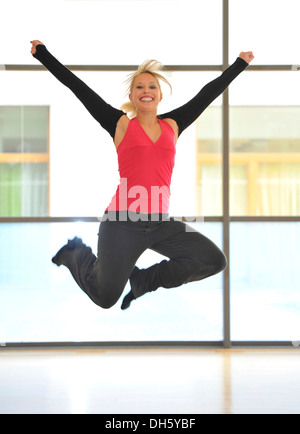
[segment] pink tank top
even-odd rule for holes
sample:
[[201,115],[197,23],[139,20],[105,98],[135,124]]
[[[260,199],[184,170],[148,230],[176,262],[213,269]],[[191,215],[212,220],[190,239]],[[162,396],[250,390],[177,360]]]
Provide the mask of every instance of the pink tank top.
[[148,214],[153,213],[169,213],[170,189],[171,180],[174,167],[176,150],[175,143],[175,135],[173,129],[166,121],[158,119],[162,132],[157,142],[153,142],[143,129],[137,118],[133,118],[129,123],[125,136],[117,149],[120,178],[120,183],[116,193],[106,211],[122,211],[126,210],[136,212]]

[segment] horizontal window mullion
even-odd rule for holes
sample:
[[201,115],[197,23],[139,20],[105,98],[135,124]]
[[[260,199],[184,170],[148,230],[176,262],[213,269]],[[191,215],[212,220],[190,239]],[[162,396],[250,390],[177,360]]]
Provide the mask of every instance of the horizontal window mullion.
[[[139,65],[77,65],[66,65],[68,69],[75,71],[122,71],[136,71]],[[192,71],[221,71],[224,69],[223,65],[165,65],[165,69],[169,71],[176,71],[181,72]],[[247,71],[297,71],[297,65],[252,65],[248,67]],[[2,65],[2,70],[11,71],[44,71],[47,69],[42,65],[35,65],[13,64],[8,64],[6,65]],[[299,67],[300,70],[300,64]]]

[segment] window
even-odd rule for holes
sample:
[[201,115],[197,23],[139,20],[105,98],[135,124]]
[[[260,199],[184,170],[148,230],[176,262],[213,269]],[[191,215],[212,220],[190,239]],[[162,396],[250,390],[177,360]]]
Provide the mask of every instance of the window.
[[48,135],[49,111],[49,107],[3,106],[0,109],[0,216],[4,217],[37,216],[44,216],[48,215],[48,192],[49,184],[48,180],[49,166]]
[[[90,1],[70,0],[43,0],[43,9],[47,14],[41,26],[37,26],[36,17],[28,13],[34,10],[38,13],[39,3],[35,0],[5,1],[5,14],[14,18],[14,27],[19,31],[11,35],[10,20],[4,20],[0,30],[1,41],[10,33],[10,44],[4,44],[1,54],[2,62],[6,64],[13,64],[17,61],[22,64],[37,63],[28,53],[27,43],[32,39],[32,28],[39,39],[43,40],[47,47],[67,64],[98,65],[133,65],[140,64],[146,59],[158,59],[165,64],[178,65],[200,64],[201,65],[220,64],[222,60],[222,46],[219,41],[222,37],[222,0],[111,0]],[[192,49],[197,40],[199,42],[196,52]],[[144,19],[150,20],[150,25],[145,27]],[[138,37],[141,31],[144,37]],[[214,37],[206,37],[213,33]],[[18,16],[14,13],[18,9]],[[55,24],[55,32],[52,31]],[[85,33],[88,39],[84,38]]]
[[[294,91],[296,85],[298,81],[298,75],[292,72],[275,72],[260,72],[246,73],[233,89],[230,94],[230,125],[231,139],[230,143],[231,183],[231,214],[235,216],[299,216],[300,212],[300,130],[298,121],[300,112],[299,97]],[[256,89],[255,95],[251,90]],[[282,83],[281,87],[277,83]]]
[[255,52],[256,58],[256,63],[260,65],[284,65],[299,64],[299,59],[297,54],[298,39],[297,35],[299,26],[298,19],[300,11],[300,5],[298,0],[288,0],[284,1],[278,0],[254,0],[250,2],[237,0],[229,0],[230,26],[230,43],[229,47],[230,55],[234,56],[238,51],[250,49]]
[[[206,283],[193,283],[177,289],[163,289],[153,294],[146,295],[125,312],[120,309],[121,301],[109,311],[104,310],[93,304],[70,277],[70,272],[62,267],[58,272],[51,262],[51,256],[70,238],[79,233],[84,240],[96,252],[99,223],[78,222],[74,223],[27,223],[1,223],[0,228],[1,247],[0,252],[0,301],[1,305],[0,332],[0,342],[18,343],[39,342],[102,342],[175,341],[212,341],[221,342],[223,333],[222,294],[222,275],[215,276]],[[195,227],[220,246],[222,235],[221,223],[191,223]],[[138,261],[138,267],[146,268],[156,262],[161,261],[163,257],[149,250]],[[129,283],[125,290],[129,291]]]
[[222,179],[223,175],[222,166],[222,110],[221,106],[217,106],[211,105],[196,122],[197,131],[196,154],[196,161],[197,183],[198,188],[197,195],[197,215],[210,216],[221,216],[223,212],[222,205]]
[[300,216],[300,130],[297,120],[300,114],[300,107],[254,107],[232,107],[231,112],[232,121],[231,126],[232,130],[231,151],[231,200],[231,215],[276,216]]
[[[299,62],[298,53],[300,4],[298,0],[255,0],[251,2],[236,0],[105,0],[98,1],[60,0],[42,2],[46,11],[42,24],[36,23],[37,0],[5,2],[6,19],[0,29],[1,41],[10,33],[10,44],[3,45],[0,87],[0,300],[3,313],[0,319],[0,342],[124,342],[157,341],[211,343],[224,346],[259,343],[291,345],[299,339],[299,259],[300,191]],[[204,224],[192,223],[226,252],[230,265],[223,274],[173,290],[161,290],[140,300],[127,312],[121,312],[118,305],[110,311],[102,311],[85,296],[73,281],[67,269],[55,269],[50,258],[70,237],[79,236],[96,252],[99,220],[114,194],[119,181],[116,152],[110,137],[94,120],[68,89],[61,85],[29,55],[29,42],[33,36],[28,29],[36,34],[62,63],[73,66],[76,74],[113,106],[120,107],[124,101],[124,82],[129,71],[148,58],[156,58],[169,67],[165,73],[173,86],[173,96],[165,89],[160,112],[166,112],[184,103],[195,95],[202,86],[219,75],[243,51],[254,50],[255,62],[232,83],[227,94],[215,101],[195,123],[185,131],[178,142],[175,169],[171,189],[171,214],[181,217],[204,219]],[[148,251],[138,261],[143,268],[162,259]],[[140,17],[151,17],[151,32],[141,23]],[[12,36],[10,16],[16,30]]]
[[299,314],[300,304],[298,271],[300,257],[299,253],[300,231],[300,223],[292,222],[244,222],[236,222],[231,224],[231,270],[232,292],[231,298],[232,318],[232,339],[236,341],[299,341],[300,319]]

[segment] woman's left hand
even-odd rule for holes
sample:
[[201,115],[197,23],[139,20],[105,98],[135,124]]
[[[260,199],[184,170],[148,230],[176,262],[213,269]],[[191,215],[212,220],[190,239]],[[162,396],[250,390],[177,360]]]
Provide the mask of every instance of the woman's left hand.
[[239,57],[241,58],[249,64],[253,61],[254,57],[253,52],[251,51],[247,52],[241,52]]

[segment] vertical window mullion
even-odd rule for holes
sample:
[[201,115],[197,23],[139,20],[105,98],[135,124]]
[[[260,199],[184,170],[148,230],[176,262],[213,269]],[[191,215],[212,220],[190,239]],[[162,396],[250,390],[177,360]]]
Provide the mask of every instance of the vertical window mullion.
[[[223,94],[223,112],[222,116],[223,120],[223,250],[229,261],[230,248],[229,241],[230,220],[229,201],[229,93],[228,90]],[[229,264],[224,273],[224,288],[223,302],[224,310],[223,308],[224,326],[224,348],[231,348],[230,323],[230,271]],[[229,65],[229,0],[223,0],[223,70],[227,69]]]

